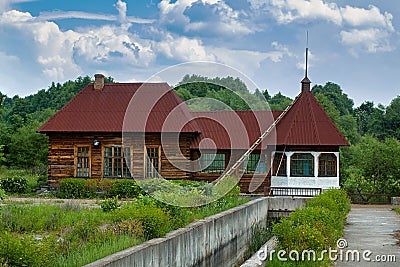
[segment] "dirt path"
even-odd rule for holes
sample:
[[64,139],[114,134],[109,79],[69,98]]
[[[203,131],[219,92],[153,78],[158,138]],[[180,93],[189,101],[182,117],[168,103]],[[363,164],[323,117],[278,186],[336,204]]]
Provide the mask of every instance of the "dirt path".
[[28,204],[39,204],[43,203],[58,204],[70,204],[81,205],[91,207],[99,207],[98,203],[102,200],[94,199],[68,199],[50,198],[46,198],[24,197],[15,197],[11,196],[6,199],[1,201],[0,202],[0,203],[5,204],[9,202],[20,202]]
[[[370,206],[354,205],[349,213],[344,232],[344,237],[348,246],[342,250],[343,254],[342,260],[336,261],[335,267],[356,266],[400,266],[400,249],[398,235],[400,228],[400,217],[396,212],[392,211],[392,207],[383,205],[379,206]],[[359,260],[357,260],[357,253],[359,256]]]

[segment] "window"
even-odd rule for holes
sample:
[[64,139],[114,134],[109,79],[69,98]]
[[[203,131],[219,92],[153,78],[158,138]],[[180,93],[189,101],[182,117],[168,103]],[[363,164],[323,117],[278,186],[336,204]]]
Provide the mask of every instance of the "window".
[[87,147],[77,147],[77,161],[76,176],[79,177],[89,177],[90,170],[89,165],[89,147],[85,146]]
[[159,167],[160,161],[159,148],[157,147],[147,147],[146,152],[147,152],[146,161],[146,178],[154,178],[159,177],[158,172],[159,174]]
[[265,154],[250,154],[248,159],[247,166],[245,173],[266,173],[267,171],[267,158]]
[[128,146],[123,148],[120,146],[112,146],[104,148],[104,177],[131,177],[130,167],[131,161],[131,150]]
[[291,176],[314,176],[314,158],[312,154],[308,153],[295,153],[291,158]]
[[337,171],[336,166],[337,168],[337,163],[335,154],[331,153],[323,153],[325,154],[321,154],[319,158],[319,176],[324,177],[336,177],[337,175]]
[[203,153],[199,159],[198,164],[198,168],[199,172],[208,173],[214,173],[219,174],[224,172],[225,168],[225,154],[219,154]]
[[275,153],[274,157],[273,166],[273,176],[287,176],[287,168],[286,170],[287,162],[287,156],[283,153]]

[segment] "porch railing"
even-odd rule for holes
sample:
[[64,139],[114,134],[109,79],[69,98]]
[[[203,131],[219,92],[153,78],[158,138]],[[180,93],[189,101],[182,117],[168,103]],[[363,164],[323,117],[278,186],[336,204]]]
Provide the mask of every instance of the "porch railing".
[[264,194],[266,196],[281,196],[302,197],[313,197],[317,195],[321,194],[322,190],[321,188],[310,188],[290,187],[265,187]]

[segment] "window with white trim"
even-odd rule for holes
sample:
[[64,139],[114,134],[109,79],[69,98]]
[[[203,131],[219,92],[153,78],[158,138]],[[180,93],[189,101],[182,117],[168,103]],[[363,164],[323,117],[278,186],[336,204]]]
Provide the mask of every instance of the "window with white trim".
[[319,157],[319,169],[318,176],[323,177],[336,177],[337,175],[337,158],[335,154],[331,153],[322,153]]
[[307,176],[311,177],[314,176],[314,158],[312,154],[310,153],[296,153],[292,155],[291,160],[291,176]]

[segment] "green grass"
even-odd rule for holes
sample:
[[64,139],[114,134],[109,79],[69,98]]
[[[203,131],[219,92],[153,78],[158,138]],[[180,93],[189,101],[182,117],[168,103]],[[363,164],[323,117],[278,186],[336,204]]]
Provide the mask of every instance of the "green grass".
[[139,244],[143,241],[140,239],[129,236],[122,235],[105,241],[101,243],[91,243],[84,246],[68,252],[68,257],[62,256],[57,257],[55,261],[53,266],[58,267],[71,267],[75,266],[79,267],[97,260],[117,252]]
[[0,207],[0,263],[6,263],[10,266],[80,266],[94,261],[116,252],[138,244],[148,239],[164,236],[167,232],[184,226],[191,222],[223,211],[244,203],[249,200],[230,195],[201,207],[185,208],[166,205],[148,196],[143,196],[130,202],[123,202],[120,208],[106,212],[99,208],[91,208],[75,203],[68,202],[48,204],[16,203],[9,201],[2,201],[5,205]]
[[400,216],[400,208],[394,208],[391,210],[393,210],[399,214]]

